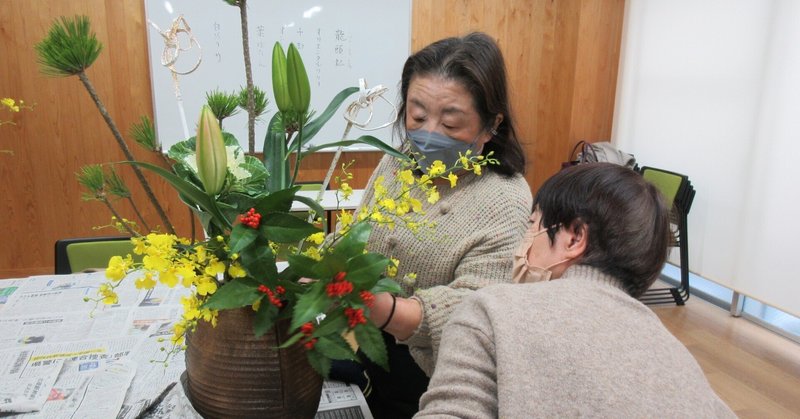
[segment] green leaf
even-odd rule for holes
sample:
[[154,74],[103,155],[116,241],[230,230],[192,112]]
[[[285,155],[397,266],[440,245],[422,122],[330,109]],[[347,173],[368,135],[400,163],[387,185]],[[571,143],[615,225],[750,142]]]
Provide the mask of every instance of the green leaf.
[[348,328],[348,321],[342,310],[336,310],[331,313],[330,312],[314,331],[313,336],[319,337],[334,334],[340,335],[345,330]]
[[258,236],[258,230],[246,226],[242,224],[236,224],[233,228],[230,237],[229,248],[230,246],[230,253],[237,253],[255,241]]
[[252,279],[244,278],[239,278],[227,282],[216,291],[208,300],[204,305],[207,309],[217,309],[215,310],[238,308],[250,305],[261,297],[261,294],[257,291],[258,283]]
[[311,198],[303,196],[295,196],[294,199],[296,201],[301,202],[308,206],[311,210],[315,212],[316,217],[322,217],[323,220],[322,223],[325,232],[327,233],[327,214],[323,207],[315,200]]
[[254,322],[254,331],[255,337],[261,337],[273,327],[278,314],[278,308],[270,303],[267,298],[262,298],[262,303],[258,311],[256,312]]
[[267,190],[273,192],[285,189],[290,186],[290,163],[286,158],[287,154],[286,143],[286,135],[281,126],[281,130],[273,129],[269,129],[265,137],[264,146],[264,165],[269,175],[266,182]]
[[290,211],[296,193],[300,186],[296,186],[291,188],[275,191],[259,199],[254,206],[257,212],[262,215],[262,217],[266,216],[270,213],[275,212],[285,213]]
[[359,87],[349,87],[344,89],[335,96],[323,112],[315,119],[306,124],[304,128],[304,136],[303,141],[306,143],[314,137],[336,112],[346,98],[359,91]]
[[336,255],[329,254],[324,256],[322,260],[317,263],[314,267],[314,271],[316,274],[315,278],[332,278],[336,273],[346,271],[346,259],[339,257]]
[[361,288],[371,289],[376,284],[384,272],[390,262],[388,258],[380,254],[374,253],[368,253],[356,256],[348,260],[347,267],[347,274],[346,279]]
[[295,334],[278,346],[279,349],[287,348],[293,345],[301,339],[304,335],[300,332],[299,332]]
[[366,135],[354,140],[348,140],[335,142],[313,146],[302,152],[302,158],[308,155],[323,149],[342,146],[347,146],[355,144],[365,144],[376,148],[385,153],[397,158],[404,160],[409,160],[410,157],[398,151],[389,145],[373,136]]
[[295,330],[303,324],[313,320],[320,314],[325,312],[331,301],[325,294],[325,288],[323,283],[319,282],[312,285],[306,293],[301,295],[294,308],[290,330]]
[[230,193],[224,196],[224,202],[231,207],[231,209],[236,212],[230,219],[236,219],[238,215],[244,213],[251,208],[255,208],[258,201],[264,196],[251,196],[244,193],[240,193],[234,192],[235,193]]
[[317,274],[313,267],[319,262],[311,258],[301,255],[292,254],[287,256],[287,259],[291,268],[293,272],[300,276],[309,278],[313,278],[318,279]]
[[371,360],[388,371],[389,370],[388,361],[388,357],[381,331],[373,325],[368,324],[366,325],[359,325],[354,328],[355,336],[361,351]]
[[384,277],[379,280],[376,285],[371,288],[370,293],[376,294],[382,292],[387,292],[395,294],[404,294],[401,286],[395,281],[389,278]]
[[331,366],[331,360],[315,350],[307,351],[307,356],[310,364],[320,375],[327,379],[329,375]]
[[268,176],[268,173],[262,161],[253,156],[245,155],[244,159],[245,159],[244,163],[240,164],[239,168],[243,169],[249,173],[249,176],[243,179],[237,181],[241,183],[243,189],[252,194],[258,193],[262,191],[266,180]]
[[158,166],[144,162],[134,161],[126,161],[121,163],[137,165],[141,167],[154,172],[163,178],[173,186],[181,195],[184,200],[191,206],[196,205],[212,215],[213,220],[219,225],[229,229],[231,228],[231,224],[220,211],[215,200],[193,184]]
[[267,244],[257,240],[257,245],[244,248],[240,253],[241,264],[247,271],[250,276],[257,279],[272,278],[276,278],[278,275],[275,263],[275,256],[272,250]]
[[362,254],[371,233],[372,227],[370,223],[355,223],[349,231],[336,245],[333,250],[333,254],[345,260],[356,256]]
[[344,339],[339,335],[333,335],[329,337],[319,337],[317,342],[313,348],[318,351],[323,355],[331,359],[346,360],[355,360],[357,359],[352,349]]
[[269,213],[261,223],[261,229],[270,241],[278,243],[291,243],[298,242],[308,236],[321,231],[320,229],[299,218],[287,213]]

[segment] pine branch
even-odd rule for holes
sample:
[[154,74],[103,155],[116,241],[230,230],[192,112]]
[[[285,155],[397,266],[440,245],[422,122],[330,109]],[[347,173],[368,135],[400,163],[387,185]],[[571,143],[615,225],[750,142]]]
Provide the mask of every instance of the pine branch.
[[[126,143],[96,92],[88,77],[84,71],[79,71],[77,75],[86,88],[111,131],[120,148],[128,160],[132,162],[136,161]],[[176,233],[166,214],[154,194],[147,180],[137,165],[131,165],[134,171],[149,200],[156,210],[164,225],[172,235]]]

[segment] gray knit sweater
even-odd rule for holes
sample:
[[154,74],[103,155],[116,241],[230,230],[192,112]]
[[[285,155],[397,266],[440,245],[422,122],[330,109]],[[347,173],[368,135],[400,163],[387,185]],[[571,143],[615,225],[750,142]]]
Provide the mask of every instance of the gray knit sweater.
[[607,417],[620,418],[672,417],[687,418],[736,417],[711,389],[700,367],[686,348],[670,334],[651,310],[625,293],[615,279],[587,266],[575,266],[568,269],[563,277],[546,283],[496,285],[480,290],[461,304],[445,331],[435,373],[426,392],[421,399],[418,417],[501,418]]
[[[423,321],[411,337],[402,343],[407,344],[414,359],[427,375],[432,373],[442,329],[456,306],[464,296],[485,285],[510,281],[513,253],[525,233],[532,205],[532,198],[528,184],[522,176],[506,178],[486,169],[479,177],[471,173],[460,176],[457,186],[451,189],[449,185],[439,185],[440,200],[432,205],[427,203],[423,194],[415,190],[415,197],[421,201],[426,212],[424,220],[436,222],[434,233],[417,237],[407,229],[399,226],[392,230],[380,227],[374,228],[368,243],[368,249],[400,260],[398,280],[410,272],[418,274],[414,285],[404,284],[406,294],[420,299],[423,304]],[[400,186],[394,180],[400,165],[396,159],[386,156],[381,161],[370,179],[363,203],[371,203],[373,182],[379,176],[384,176],[384,183],[391,192]]]

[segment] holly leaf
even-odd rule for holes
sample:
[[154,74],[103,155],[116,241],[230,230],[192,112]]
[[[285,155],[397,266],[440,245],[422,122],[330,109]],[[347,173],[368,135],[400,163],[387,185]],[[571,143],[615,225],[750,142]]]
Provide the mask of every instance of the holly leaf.
[[342,360],[356,360],[355,354],[347,342],[339,335],[333,335],[328,337],[319,337],[314,347],[314,349],[318,351],[328,358]]
[[231,232],[229,245],[231,253],[237,253],[252,243],[258,236],[258,230],[246,226],[242,224],[236,224],[233,228]]
[[278,315],[278,308],[270,303],[267,299],[262,299],[262,303],[258,311],[256,312],[254,322],[254,333],[257,338],[262,336],[272,328]]
[[327,379],[329,375],[331,366],[331,360],[316,350],[312,350],[307,352],[307,357],[310,365],[322,376]]
[[354,257],[347,261],[347,274],[346,279],[361,288],[372,288],[384,272],[389,263],[389,259],[382,255],[375,253],[366,253]]
[[258,283],[250,278],[238,278],[230,281],[226,283],[213,294],[204,305],[206,308],[219,310],[226,309],[238,308],[253,304],[262,295],[257,291]]
[[301,255],[292,254],[287,256],[290,268],[293,273],[302,277],[313,278],[318,278],[318,273],[315,269],[315,265],[319,262],[314,259]]
[[346,260],[334,254],[328,254],[314,266],[315,278],[332,278],[336,273],[346,271]]
[[312,285],[308,291],[300,296],[294,308],[290,330],[295,330],[303,324],[316,318],[319,314],[323,313],[330,303],[330,299],[326,296],[324,284],[319,282]]
[[333,254],[343,258],[346,260],[362,253],[365,247],[372,228],[370,223],[356,223],[340,241],[334,248]]
[[388,357],[381,331],[377,327],[369,325],[357,325],[354,329],[356,339],[359,344],[359,349],[372,361],[386,370],[389,371],[388,361]]
[[389,278],[383,277],[377,283],[370,291],[371,293],[376,294],[382,292],[387,292],[395,294],[403,294],[403,291],[400,285],[395,281]]
[[314,331],[313,336],[325,336],[333,334],[339,334],[347,328],[348,324],[347,320],[342,310],[337,310],[334,312],[329,314]]
[[257,201],[254,207],[256,211],[263,216],[273,212],[289,212],[296,193],[300,188],[300,186],[284,189],[273,192]]
[[278,274],[275,262],[275,256],[271,248],[265,243],[260,245],[245,247],[240,253],[240,258],[242,266],[246,269],[249,275],[254,278],[276,278]]
[[277,347],[281,349],[287,348],[293,345],[297,342],[304,336],[303,333],[299,332],[291,336],[288,340],[285,341],[280,345]]
[[272,213],[267,215],[265,221],[262,218],[261,229],[269,240],[278,243],[291,243],[298,242],[310,235],[321,231],[320,229],[299,218],[287,213]]

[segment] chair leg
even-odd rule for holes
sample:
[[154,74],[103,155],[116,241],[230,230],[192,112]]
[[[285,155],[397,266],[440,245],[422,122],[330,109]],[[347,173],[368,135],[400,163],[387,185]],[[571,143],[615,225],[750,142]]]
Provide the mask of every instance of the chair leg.
[[688,237],[687,225],[688,218],[686,212],[681,210],[680,219],[680,233],[681,237],[679,249],[680,255],[679,254],[680,260],[681,280],[680,287],[685,294],[685,298],[682,297],[680,302],[675,301],[680,305],[682,305],[688,300],[690,296],[689,271]]

